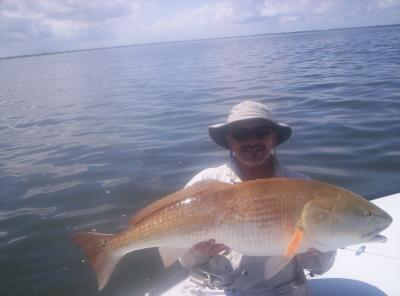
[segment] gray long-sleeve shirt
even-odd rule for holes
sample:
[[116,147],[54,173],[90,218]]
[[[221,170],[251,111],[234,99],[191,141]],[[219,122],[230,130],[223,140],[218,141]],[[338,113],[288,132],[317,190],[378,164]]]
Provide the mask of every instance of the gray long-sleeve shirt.
[[[264,270],[265,266],[272,257],[256,257],[245,256],[233,250],[220,255],[211,257],[203,256],[191,250],[180,259],[182,265],[189,268],[191,272],[191,277],[199,282],[203,281],[205,284],[224,289],[228,295],[265,296],[270,295],[301,296],[308,295],[306,280],[303,269],[306,269],[313,273],[320,274],[326,271],[332,266],[336,252],[332,252],[311,254],[307,253],[296,255],[282,270],[272,277],[268,279],[264,279]],[[189,186],[202,180],[212,179],[230,183],[234,183],[241,182],[239,170],[234,160],[231,160],[231,162],[218,167],[205,169],[195,176],[186,186]],[[273,157],[274,177],[293,178],[309,179],[309,177],[301,173],[282,167],[278,159]]]

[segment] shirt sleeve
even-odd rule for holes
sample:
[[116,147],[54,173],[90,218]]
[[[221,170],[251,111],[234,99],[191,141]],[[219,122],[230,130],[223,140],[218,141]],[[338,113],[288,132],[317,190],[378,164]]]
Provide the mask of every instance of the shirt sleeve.
[[228,183],[233,183],[237,180],[232,180],[232,175],[233,173],[231,169],[225,164],[217,167],[209,168],[203,170],[194,176],[185,186],[186,187],[190,186],[200,181],[207,180],[215,180]]
[[207,174],[208,169],[205,169],[194,176],[185,186],[185,188],[190,186],[198,182],[203,180],[208,179]]

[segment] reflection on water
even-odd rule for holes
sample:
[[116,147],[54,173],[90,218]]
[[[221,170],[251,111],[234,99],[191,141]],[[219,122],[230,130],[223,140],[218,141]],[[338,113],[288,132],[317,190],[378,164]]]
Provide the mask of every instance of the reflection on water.
[[[276,118],[293,126],[295,135],[277,150],[282,162],[315,178],[341,186],[370,197],[399,191],[400,141],[397,135],[400,128],[400,91],[399,26],[210,40],[120,48],[4,60],[0,60],[0,134],[1,138],[0,165],[0,295],[96,295],[95,279],[77,247],[68,238],[75,230],[93,230],[115,233],[126,227],[132,214],[152,201],[183,186],[196,172],[208,166],[221,164],[227,160],[227,152],[220,149],[208,139],[206,126],[224,121],[231,106],[244,99],[258,99],[270,105]],[[141,295],[150,290],[155,295],[185,273],[177,265],[165,271],[155,250],[148,250],[127,256],[102,295]]]

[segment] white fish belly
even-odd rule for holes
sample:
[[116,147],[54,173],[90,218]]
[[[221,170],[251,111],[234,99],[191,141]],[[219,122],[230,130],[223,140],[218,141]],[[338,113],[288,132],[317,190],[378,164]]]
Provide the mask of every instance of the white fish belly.
[[215,235],[217,242],[223,243],[233,250],[248,256],[267,256],[283,254],[288,243],[288,239],[282,235],[279,231],[273,230],[269,231],[261,227],[255,223],[241,223],[243,224],[227,225],[223,225],[217,228],[216,235]]
[[198,230],[178,232],[173,235],[169,234],[162,237],[158,237],[145,243],[148,247],[152,246],[153,247],[164,246],[180,248],[190,248],[197,243],[213,239],[218,243],[224,244],[231,249],[246,255],[253,256],[267,256],[283,254],[291,238],[283,238],[278,232],[270,231],[269,235],[266,234],[266,230],[259,227],[253,223],[245,223],[243,224],[225,224]]

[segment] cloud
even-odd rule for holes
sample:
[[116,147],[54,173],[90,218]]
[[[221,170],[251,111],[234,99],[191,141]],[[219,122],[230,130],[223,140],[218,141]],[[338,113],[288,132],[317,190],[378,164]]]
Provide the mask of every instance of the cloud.
[[379,0],[377,4],[379,7],[386,8],[392,8],[397,7],[398,9],[399,5],[399,1],[395,0]]
[[130,13],[130,10],[138,6],[138,1],[133,2],[124,0],[105,1],[85,0],[87,1],[71,0],[56,1],[48,0],[38,0],[34,1],[24,0],[18,1],[3,1],[3,7],[2,11],[5,16],[30,19],[47,18],[85,22],[94,22],[122,16]]
[[234,0],[168,1],[146,0],[116,0],[112,1],[90,0],[34,0],[2,0],[0,8],[0,56],[87,48],[153,42],[239,35],[246,35],[264,33],[365,25],[376,25],[392,23],[399,23],[400,0]]
[[[128,15],[137,8],[138,1],[132,2],[123,0],[105,1],[98,1],[92,0],[80,1],[76,0],[58,1],[44,0],[32,1],[27,0],[13,2],[9,1],[5,1],[1,11],[1,15],[4,23],[15,22],[19,21],[26,24],[31,23],[32,30],[34,27],[38,33],[44,31],[52,33],[55,38],[61,38],[68,37],[75,34],[79,34],[79,31],[114,18],[118,18]],[[7,34],[15,32],[22,33],[19,31],[13,31],[13,27],[6,29]],[[30,32],[29,30],[24,30]]]
[[40,0],[34,1],[25,0],[21,1],[3,1],[0,13],[1,39],[0,56],[29,53],[29,51],[38,53],[50,51],[79,49],[87,46],[91,47],[112,45],[114,41],[114,29],[107,24],[113,20],[139,14],[143,1],[128,1],[124,0],[108,1],[85,0],[87,1],[70,0],[62,1]]

